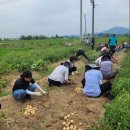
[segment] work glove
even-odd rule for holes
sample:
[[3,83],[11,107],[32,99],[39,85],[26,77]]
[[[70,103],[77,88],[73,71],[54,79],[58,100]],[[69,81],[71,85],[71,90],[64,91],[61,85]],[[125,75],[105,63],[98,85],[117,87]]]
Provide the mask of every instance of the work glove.
[[37,96],[41,96],[43,94],[40,92],[35,92],[36,97]]
[[47,92],[43,90],[44,91],[41,91],[43,95],[47,95],[49,93]]

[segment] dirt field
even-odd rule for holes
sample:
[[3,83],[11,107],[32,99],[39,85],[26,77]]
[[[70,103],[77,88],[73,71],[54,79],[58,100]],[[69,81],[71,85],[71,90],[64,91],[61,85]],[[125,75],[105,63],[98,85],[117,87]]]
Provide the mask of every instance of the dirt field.
[[[83,95],[81,91],[77,92],[77,88],[81,88],[82,87],[80,82],[81,82],[83,74],[82,69],[84,65],[83,61],[79,61],[78,60],[77,65],[79,69],[79,73],[70,77],[72,84],[58,88],[59,87],[51,87],[47,96],[43,96],[39,97],[34,96],[32,100],[31,101],[27,100],[24,104],[20,104],[16,101],[14,99],[11,95],[4,97],[0,99],[0,103],[2,104],[2,107],[0,111],[0,130],[62,130],[63,128],[63,122],[68,122],[67,125],[71,124],[71,126],[77,128],[72,130],[89,130],[92,125],[96,123],[103,118],[104,111],[103,106],[103,104],[108,102],[110,103],[111,101],[105,97],[101,96],[100,98],[90,98]],[[7,86],[7,91],[11,92],[12,86],[14,82],[19,75],[17,74],[9,74],[8,79],[10,76],[10,83],[8,87]],[[25,109],[27,105],[31,105],[32,107],[36,107],[35,114],[26,116],[24,113]],[[115,57],[119,60],[119,64],[115,64],[113,68],[119,68],[120,66],[121,61],[124,57],[125,55],[126,54],[122,51],[115,55]],[[47,84],[47,77],[43,78],[39,80],[39,85],[43,86]],[[58,64],[60,63],[56,63],[55,66]],[[71,129],[66,129],[69,130]]]

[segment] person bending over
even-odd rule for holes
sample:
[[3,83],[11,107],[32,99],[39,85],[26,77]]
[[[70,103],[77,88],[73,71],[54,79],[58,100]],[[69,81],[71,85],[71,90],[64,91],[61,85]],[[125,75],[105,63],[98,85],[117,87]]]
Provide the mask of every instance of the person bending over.
[[82,48],[78,48],[80,49],[77,49],[75,54],[78,59],[80,56],[81,56],[88,60],[89,63],[92,59],[89,58],[86,54]]
[[49,86],[55,85],[58,86],[62,86],[60,85],[64,84],[68,83],[66,84],[70,83],[68,79],[70,64],[70,62],[66,61],[64,63],[56,67],[52,73],[50,74],[48,78]]

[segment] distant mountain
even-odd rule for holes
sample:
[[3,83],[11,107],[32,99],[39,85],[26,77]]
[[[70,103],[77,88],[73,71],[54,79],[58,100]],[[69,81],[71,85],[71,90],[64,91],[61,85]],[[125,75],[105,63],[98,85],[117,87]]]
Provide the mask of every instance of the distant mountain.
[[106,34],[107,33],[111,34],[114,33],[119,34],[123,34],[128,33],[126,34],[130,33],[130,29],[122,27],[117,27],[119,26],[115,27],[114,27],[108,30],[100,32],[101,33]]

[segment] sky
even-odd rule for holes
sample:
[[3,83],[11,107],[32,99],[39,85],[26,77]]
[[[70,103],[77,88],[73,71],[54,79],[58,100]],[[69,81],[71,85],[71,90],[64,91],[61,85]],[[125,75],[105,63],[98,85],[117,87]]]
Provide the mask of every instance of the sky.
[[[0,0],[0,38],[16,38],[21,36],[22,35],[36,35],[55,36],[56,34],[61,36],[62,35],[73,35],[71,34],[79,35],[80,31],[80,0]],[[113,27],[118,26],[129,28],[129,4],[130,0],[95,0],[95,22],[94,31],[97,32],[101,32],[109,29]],[[82,18],[83,34],[85,31],[85,21],[84,16],[86,16],[86,27],[87,33],[91,33],[92,29],[92,5],[89,0],[82,0],[82,11],[83,15]]]

